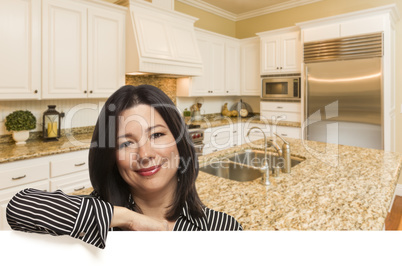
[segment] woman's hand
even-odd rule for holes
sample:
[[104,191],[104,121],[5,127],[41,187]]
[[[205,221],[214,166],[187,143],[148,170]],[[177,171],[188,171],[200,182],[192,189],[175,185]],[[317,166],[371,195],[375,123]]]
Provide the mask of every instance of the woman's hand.
[[156,220],[152,218],[139,213],[135,212],[123,207],[114,206],[114,212],[111,223],[110,227],[118,227],[124,230],[137,231],[168,231],[168,223],[166,220],[162,221]]

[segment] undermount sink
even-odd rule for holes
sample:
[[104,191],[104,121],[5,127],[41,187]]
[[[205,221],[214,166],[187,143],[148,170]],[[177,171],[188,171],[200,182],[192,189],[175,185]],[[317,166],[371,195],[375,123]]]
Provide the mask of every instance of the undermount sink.
[[[242,182],[255,180],[263,175],[258,168],[262,166],[265,156],[263,151],[255,150],[245,150],[247,151],[238,152],[223,158],[218,161],[212,162],[202,167],[200,167],[200,171],[202,171],[212,175],[229,179]],[[271,153],[268,153],[267,156],[268,163],[270,168],[277,166],[282,168],[284,164],[284,160],[283,158]],[[299,158],[291,157],[291,167],[293,167],[300,163],[304,160]]]
[[[254,167],[260,167],[262,163],[263,165],[264,158],[265,156],[263,151],[254,150],[244,151],[246,152],[235,153],[227,157],[227,160],[235,162]],[[278,166],[282,168],[284,164],[284,158],[274,154],[268,152],[267,156],[267,160],[270,167],[273,167]],[[295,157],[291,157],[291,167],[293,167],[302,162],[304,160],[293,158]]]
[[200,171],[202,171],[212,175],[229,179],[237,181],[250,181],[262,176],[260,171],[251,167],[244,166],[234,162],[220,161],[209,163],[209,164],[203,167],[200,167]]

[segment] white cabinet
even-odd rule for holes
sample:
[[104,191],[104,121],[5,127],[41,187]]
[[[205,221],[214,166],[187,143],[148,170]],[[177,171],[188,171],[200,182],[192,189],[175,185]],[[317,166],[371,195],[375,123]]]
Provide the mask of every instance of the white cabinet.
[[92,8],[88,10],[88,89],[89,97],[94,98],[108,98],[112,93],[125,84],[125,26],[125,17],[124,13],[118,12],[112,12],[106,9]]
[[88,164],[88,150],[83,150],[59,155],[54,159],[50,160],[50,190],[54,191],[59,189],[66,193],[70,193],[90,187],[91,185],[89,177]]
[[177,81],[177,96],[217,96],[240,95],[240,42],[236,39],[226,37],[197,28],[196,33],[198,45],[203,63],[203,75],[197,77],[187,78],[179,78]]
[[98,97],[107,97],[125,83],[124,38],[125,16],[124,9],[113,10],[108,7],[104,9],[100,7],[90,5],[84,1],[47,0],[43,0],[42,11],[43,20],[42,31],[42,76],[43,98],[75,98]]
[[74,152],[66,153],[43,157],[0,164],[0,230],[8,229],[8,224],[6,223],[5,210],[10,199],[18,192],[27,188],[33,188],[48,191],[55,191],[59,189],[68,194],[80,190],[91,187],[88,168],[88,150],[81,150]]
[[297,73],[301,72],[301,50],[300,31],[294,27],[284,29],[259,33],[258,34],[261,39],[261,55],[260,74],[262,75],[284,73]]
[[218,127],[208,128],[204,133],[204,143],[205,145],[203,151],[203,155],[204,155],[222,150],[232,147],[236,146],[241,145],[241,124],[234,123],[230,123],[230,124]]
[[276,120],[296,122],[301,122],[301,106],[300,102],[275,102],[261,101],[260,104],[260,114],[262,118],[275,121]]
[[223,95],[224,91],[225,81],[225,43],[220,39],[214,38],[204,33],[199,33],[198,31],[196,32],[198,44],[200,48],[201,56],[203,63],[203,75],[198,77],[193,77],[194,83],[194,92],[197,92],[197,95]]
[[40,98],[41,90],[41,32],[40,25],[41,21],[40,12],[40,0],[2,0],[0,3],[0,34],[1,38],[0,45],[0,99],[36,99]]
[[240,43],[236,40],[226,40],[225,43],[225,95],[240,95],[240,68],[241,64],[240,55]]
[[260,66],[260,42],[258,36],[257,37],[241,40],[241,64],[240,62],[241,69],[241,73],[240,77],[241,93],[242,96],[261,96],[261,89]]
[[327,22],[319,25],[315,25],[312,27],[308,27],[302,30],[303,42],[311,42],[350,36],[367,34],[371,33],[382,32],[385,24],[384,17],[381,15],[377,16],[374,16],[344,20],[340,20],[337,22],[331,23]]

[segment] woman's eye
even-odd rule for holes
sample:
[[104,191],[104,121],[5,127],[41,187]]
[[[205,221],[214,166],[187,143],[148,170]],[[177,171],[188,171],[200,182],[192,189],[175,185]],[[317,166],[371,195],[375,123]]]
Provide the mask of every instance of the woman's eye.
[[153,133],[151,136],[151,138],[155,139],[161,137],[165,135],[166,134],[162,133],[156,132],[158,133]]
[[121,143],[119,147],[120,149],[128,147],[132,145],[133,143],[131,141],[128,141]]

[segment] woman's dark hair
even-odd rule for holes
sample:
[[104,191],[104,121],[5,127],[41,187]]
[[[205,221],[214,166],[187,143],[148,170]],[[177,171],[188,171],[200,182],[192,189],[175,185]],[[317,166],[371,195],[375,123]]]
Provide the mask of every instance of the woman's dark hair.
[[186,201],[192,217],[201,217],[204,215],[202,209],[203,205],[196,191],[195,181],[198,175],[198,159],[183,119],[174,104],[164,92],[154,86],[146,85],[135,86],[127,85],[122,87],[109,97],[104,106],[98,118],[94,131],[89,152],[89,172],[92,185],[96,193],[104,200],[114,205],[128,207],[130,206],[129,200],[130,192],[129,187],[120,174],[117,167],[116,161],[118,117],[125,110],[140,104],[144,104],[153,107],[162,117],[176,141],[180,159],[177,175],[179,180],[173,202],[165,215],[167,220],[174,220],[178,218]]

